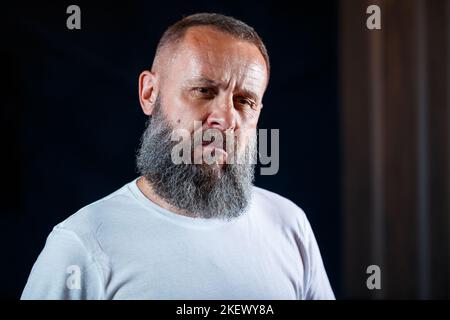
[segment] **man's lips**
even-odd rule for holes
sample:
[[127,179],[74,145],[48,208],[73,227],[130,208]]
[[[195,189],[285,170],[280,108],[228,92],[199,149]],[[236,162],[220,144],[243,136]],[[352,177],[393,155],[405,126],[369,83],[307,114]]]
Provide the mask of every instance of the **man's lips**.
[[225,149],[226,142],[225,137],[222,137],[222,141],[219,140],[221,139],[216,140],[213,136],[210,141],[204,140],[202,141],[202,145],[204,145],[204,146],[212,144],[218,148],[220,148]]
[[228,154],[224,148],[219,146],[217,146],[213,144],[205,144],[207,145],[203,145],[203,150],[212,152],[212,154],[213,156],[217,154],[217,152],[224,153],[222,154],[226,155]]
[[[203,138],[193,140],[193,146],[195,150],[201,150],[200,154],[194,151],[194,162],[197,163],[218,164],[223,164],[227,163],[232,159],[228,159],[232,156],[234,150],[230,150],[230,154],[227,150],[229,147],[232,148],[232,146],[227,146],[227,134],[221,131],[218,136],[217,134],[206,136],[200,136]],[[234,141],[232,138],[230,142]],[[194,137],[195,139],[195,132]]]
[[225,139],[222,139],[222,143],[219,142],[221,141],[216,141],[213,139],[210,141],[202,141],[202,146],[205,147],[207,146],[210,147],[223,150],[224,152],[226,149],[226,143]]
[[228,158],[228,154],[226,150],[225,144],[220,144],[213,141],[212,142],[208,141],[203,141],[202,145],[203,153],[203,154],[207,154],[213,156],[217,160],[216,163],[220,164],[224,164]]

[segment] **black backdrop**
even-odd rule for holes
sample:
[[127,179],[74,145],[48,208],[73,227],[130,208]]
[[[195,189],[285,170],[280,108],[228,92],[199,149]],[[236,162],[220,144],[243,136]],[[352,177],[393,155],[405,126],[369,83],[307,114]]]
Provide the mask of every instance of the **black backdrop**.
[[[166,27],[183,16],[197,12],[218,12],[239,18],[253,26],[265,41],[271,58],[272,76],[265,97],[259,128],[280,128],[280,171],[274,176],[256,176],[256,185],[278,193],[292,200],[304,209],[314,229],[332,285],[338,298],[340,294],[341,241],[339,138],[338,67],[338,5],[332,1],[302,3],[295,6],[275,1],[248,1],[242,2],[220,1],[129,1],[118,3],[62,2],[55,4],[38,3],[10,5],[2,4],[2,35],[0,60],[2,79],[1,119],[0,140],[2,144],[1,164],[2,174],[0,215],[2,246],[0,298],[19,298],[28,275],[52,227],[83,206],[108,194],[135,178],[134,156],[146,119],[140,109],[137,93],[137,79],[140,71],[150,66],[158,39]],[[81,7],[81,30],[67,30],[66,25],[66,9],[72,3]]]

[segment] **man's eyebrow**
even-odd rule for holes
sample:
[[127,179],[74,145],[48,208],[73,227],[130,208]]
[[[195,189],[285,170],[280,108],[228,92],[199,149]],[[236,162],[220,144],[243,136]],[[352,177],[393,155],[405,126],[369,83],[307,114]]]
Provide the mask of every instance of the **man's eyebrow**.
[[[213,80],[206,77],[196,77],[198,78],[189,79],[187,82],[188,86],[207,85],[207,86],[216,87],[220,87],[220,84]],[[247,89],[241,89],[237,91],[239,95],[245,96],[257,102],[259,101],[259,97],[256,93],[251,90]]]
[[218,86],[218,85],[215,81],[205,77],[199,77],[197,78],[189,79],[187,82],[188,85],[198,85],[200,84],[214,86]]
[[260,101],[259,100],[259,98],[257,94],[252,91],[248,89],[242,89],[238,91],[240,95],[248,97],[256,102]]

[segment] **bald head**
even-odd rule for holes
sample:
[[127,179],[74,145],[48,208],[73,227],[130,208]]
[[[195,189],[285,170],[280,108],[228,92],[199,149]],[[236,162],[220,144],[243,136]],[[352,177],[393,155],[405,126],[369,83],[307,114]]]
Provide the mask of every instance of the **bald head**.
[[152,69],[154,72],[159,74],[161,83],[164,83],[167,78],[171,80],[180,75],[180,70],[175,66],[181,66],[184,68],[192,67],[193,74],[198,73],[199,75],[210,70],[220,67],[223,72],[221,76],[225,78],[230,78],[232,73],[238,78],[243,76],[242,72],[250,72],[253,70],[258,70],[260,75],[268,81],[268,75],[267,66],[264,57],[258,48],[253,44],[245,40],[240,39],[209,26],[195,26],[188,29],[180,41],[169,43],[162,47],[155,58]]
[[270,63],[268,53],[262,40],[253,28],[241,21],[231,17],[214,13],[198,13],[186,17],[172,25],[165,31],[158,44],[152,67],[153,71],[162,72],[170,63],[171,58],[177,53],[178,45],[183,42],[186,34],[191,29],[197,27],[205,27],[203,28],[195,28],[202,30],[215,30],[233,37],[237,40],[245,41],[251,43],[257,47],[265,61],[268,77],[270,73]]

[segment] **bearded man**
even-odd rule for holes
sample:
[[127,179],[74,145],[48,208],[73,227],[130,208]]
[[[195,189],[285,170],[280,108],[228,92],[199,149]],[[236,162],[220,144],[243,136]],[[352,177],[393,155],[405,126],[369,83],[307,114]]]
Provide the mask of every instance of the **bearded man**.
[[[253,28],[234,18],[218,14],[202,13],[185,17],[167,29],[159,42],[151,70],[142,71],[139,78],[139,100],[144,113],[149,117],[137,157],[138,177],[110,195],[83,208],[56,226],[49,235],[44,248],[34,265],[22,295],[22,299],[335,299],[333,294],[312,229],[303,211],[291,201],[269,191],[253,186],[254,168],[257,153],[255,132],[262,106],[262,99],[268,83],[270,70],[269,58],[263,42]],[[175,132],[188,132],[187,139],[175,139]],[[204,139],[203,133],[212,131],[214,138]],[[185,161],[175,161],[181,153]]]

